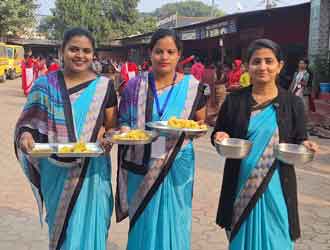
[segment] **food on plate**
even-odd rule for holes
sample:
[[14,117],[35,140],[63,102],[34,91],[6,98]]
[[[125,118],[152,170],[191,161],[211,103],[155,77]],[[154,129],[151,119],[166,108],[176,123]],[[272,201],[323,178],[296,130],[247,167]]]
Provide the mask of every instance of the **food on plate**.
[[146,140],[150,139],[150,135],[147,133],[145,131],[136,129],[137,130],[131,130],[128,132],[116,135],[113,136],[113,139],[116,140]]
[[183,129],[183,128],[188,129],[198,129],[203,130],[207,129],[207,125],[203,124],[199,124],[199,123],[193,120],[181,119],[179,119],[175,117],[171,117],[168,121],[168,125],[169,127]]
[[85,143],[83,142],[78,142],[76,143],[72,146],[64,146],[60,148],[59,152],[62,153],[85,153],[89,152],[89,151]]
[[50,148],[33,148],[32,152],[33,154],[40,153],[51,153],[54,151]]

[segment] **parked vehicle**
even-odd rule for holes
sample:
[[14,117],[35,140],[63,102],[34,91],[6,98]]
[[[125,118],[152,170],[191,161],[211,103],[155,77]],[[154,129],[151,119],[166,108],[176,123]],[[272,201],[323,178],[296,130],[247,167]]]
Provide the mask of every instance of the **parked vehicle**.
[[6,44],[8,59],[8,64],[7,77],[10,79],[14,79],[18,76],[21,76],[22,72],[21,64],[24,58],[24,48],[21,46],[16,45],[12,45]]
[[8,60],[7,51],[6,47],[4,43],[0,43],[0,82],[4,82],[6,79],[8,67]]

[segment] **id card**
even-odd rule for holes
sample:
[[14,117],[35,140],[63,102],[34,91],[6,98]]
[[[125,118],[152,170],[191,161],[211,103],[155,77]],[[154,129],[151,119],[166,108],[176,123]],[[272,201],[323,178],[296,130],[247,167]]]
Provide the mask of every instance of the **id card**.
[[156,141],[152,143],[151,150],[151,158],[161,159],[165,159],[166,153],[166,137],[160,136]]

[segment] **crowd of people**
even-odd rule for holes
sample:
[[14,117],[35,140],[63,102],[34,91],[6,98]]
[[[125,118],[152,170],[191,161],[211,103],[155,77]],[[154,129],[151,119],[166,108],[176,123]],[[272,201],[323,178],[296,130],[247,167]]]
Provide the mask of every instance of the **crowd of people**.
[[[318,152],[318,145],[308,139],[303,112],[304,108],[300,90],[307,82],[306,67],[300,67],[289,93],[276,83],[284,64],[283,55],[279,46],[272,41],[265,39],[256,40],[249,46],[246,64],[236,59],[231,69],[227,64],[218,69],[211,63],[204,65],[192,56],[180,63],[183,47],[178,35],[173,30],[161,29],[153,34],[149,45],[150,61],[145,63],[143,73],[138,73],[138,67],[126,62],[116,69],[122,75],[122,86],[119,105],[113,80],[99,74],[101,66],[95,64],[95,40],[89,31],[79,28],[73,28],[64,34],[61,52],[63,60],[62,68],[44,75],[34,81],[25,106],[16,126],[14,139],[17,158],[29,180],[38,203],[41,217],[44,205],[46,212],[46,219],[49,229],[49,250],[106,250],[107,241],[113,208],[115,204],[117,222],[129,218],[127,250],[191,250],[192,202],[194,189],[195,161],[193,139],[182,134],[178,137],[161,136],[149,145],[118,146],[117,185],[114,202],[112,189],[110,152],[112,145],[106,137],[114,130],[125,132],[134,129],[145,129],[148,121],[165,121],[174,116],[197,121],[202,125],[206,118],[207,103],[212,99],[212,85],[207,88],[208,82],[214,81],[224,91],[228,91],[217,115],[217,119],[211,138],[213,144],[228,138],[249,139],[253,144],[251,152],[244,160],[226,159],[216,223],[227,231],[230,250],[293,250],[295,240],[300,237],[295,167],[275,159],[273,148],[280,142],[302,144],[310,150]],[[99,141],[108,152],[95,158],[63,158],[53,155],[48,158],[35,159],[29,154],[35,143],[61,143],[78,141],[91,142]],[[193,64],[189,72],[185,66],[188,62]]]
[[39,78],[39,77],[58,70],[60,69],[60,63],[58,59],[56,57],[52,56],[48,56],[47,58],[41,55],[40,56],[36,56],[32,55],[32,51],[27,51],[29,52],[24,55],[24,59],[21,64],[22,70],[22,89],[26,97],[29,93],[35,80]]

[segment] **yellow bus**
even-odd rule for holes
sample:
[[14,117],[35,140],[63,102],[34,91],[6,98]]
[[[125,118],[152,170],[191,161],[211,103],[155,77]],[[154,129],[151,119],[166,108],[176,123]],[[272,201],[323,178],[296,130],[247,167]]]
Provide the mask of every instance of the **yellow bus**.
[[21,64],[24,59],[24,49],[22,46],[16,45],[12,45],[6,44],[8,59],[8,64],[7,77],[10,79],[14,79],[18,76],[21,76],[22,72]]
[[6,80],[8,65],[8,59],[6,46],[5,44],[0,42],[0,82],[4,82]]

